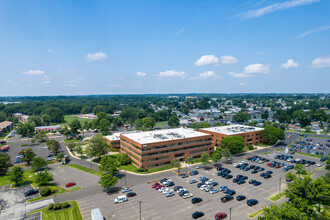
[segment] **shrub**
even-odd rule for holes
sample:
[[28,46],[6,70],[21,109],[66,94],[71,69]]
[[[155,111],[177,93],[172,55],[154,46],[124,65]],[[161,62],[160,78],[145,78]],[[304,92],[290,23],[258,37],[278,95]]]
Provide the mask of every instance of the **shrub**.
[[254,148],[253,145],[248,145],[248,149],[251,150],[255,149]]
[[51,192],[50,188],[46,186],[43,186],[39,188],[39,194],[44,197],[45,196],[49,195]]
[[54,203],[50,203],[52,204],[49,204],[48,209],[49,210],[55,209],[54,208]]
[[149,170],[146,168],[138,168],[137,171],[140,172],[147,172]]
[[58,210],[62,208],[61,204],[59,203],[56,204],[55,203],[53,209],[56,210]]
[[70,204],[67,202],[65,202],[61,204],[62,206],[62,208],[66,208],[70,207]]

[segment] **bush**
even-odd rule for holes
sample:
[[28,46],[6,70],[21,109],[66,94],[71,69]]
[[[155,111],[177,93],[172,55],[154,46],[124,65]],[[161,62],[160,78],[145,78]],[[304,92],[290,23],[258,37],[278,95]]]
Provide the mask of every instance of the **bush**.
[[253,145],[248,145],[248,149],[251,150],[255,149],[254,148]]
[[56,159],[59,161],[61,161],[61,160],[64,156],[65,154],[64,153],[60,153],[56,155]]
[[146,168],[138,168],[137,171],[140,172],[147,172],[149,170]]
[[70,207],[70,204],[67,202],[65,202],[61,204],[62,206],[62,208],[66,208]]
[[63,206],[59,203],[56,204],[55,203],[53,209],[56,210],[60,210],[62,207]]
[[49,210],[55,209],[54,208],[54,203],[50,203],[52,204],[49,204],[48,209]]
[[44,197],[45,196],[49,195],[51,192],[50,188],[46,186],[43,186],[39,188],[39,194]]

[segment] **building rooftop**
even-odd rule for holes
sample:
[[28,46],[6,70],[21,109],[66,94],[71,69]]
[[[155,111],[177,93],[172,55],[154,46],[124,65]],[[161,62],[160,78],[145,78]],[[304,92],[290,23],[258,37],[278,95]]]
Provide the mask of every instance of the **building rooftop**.
[[199,130],[211,131],[209,132],[211,132],[228,135],[232,135],[245,133],[250,132],[261,131],[264,129],[262,128],[249,126],[243,125],[229,125],[227,126],[221,126],[217,127],[203,128]]
[[206,137],[210,135],[205,133],[204,133],[192,130],[193,129],[180,128],[176,128],[174,129],[167,129],[163,130],[151,131],[135,133],[125,134],[121,134],[121,135],[126,137],[141,144],[146,144],[176,140],[182,140],[188,138],[201,137],[205,136]]

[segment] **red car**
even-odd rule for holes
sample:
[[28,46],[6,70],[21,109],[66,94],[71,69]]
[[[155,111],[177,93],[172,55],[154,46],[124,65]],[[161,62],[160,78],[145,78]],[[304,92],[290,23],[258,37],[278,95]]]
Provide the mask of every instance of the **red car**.
[[64,185],[67,187],[69,187],[75,185],[77,184],[74,182],[69,182]]
[[154,188],[157,190],[161,188],[166,186],[163,185],[159,185]]
[[227,214],[225,213],[219,213],[215,215],[215,219],[218,220],[223,219],[227,217]]
[[160,186],[160,183],[156,183],[152,185],[152,188],[157,188],[155,187]]
[[267,166],[269,166],[273,163],[267,163]]

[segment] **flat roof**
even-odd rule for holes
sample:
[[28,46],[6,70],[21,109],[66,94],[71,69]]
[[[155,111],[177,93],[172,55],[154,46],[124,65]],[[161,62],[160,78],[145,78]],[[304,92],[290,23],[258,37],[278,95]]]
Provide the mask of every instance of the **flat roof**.
[[209,134],[192,130],[193,129],[181,128],[177,128],[173,129],[168,129],[152,131],[143,132],[126,134],[120,134],[140,144],[146,144],[176,140],[183,140],[187,138],[204,137],[209,136]]
[[217,127],[203,128],[199,130],[203,130],[221,134],[230,135],[241,134],[250,132],[261,131],[264,129],[262,128],[257,127],[242,125],[229,125],[227,126],[221,126]]

